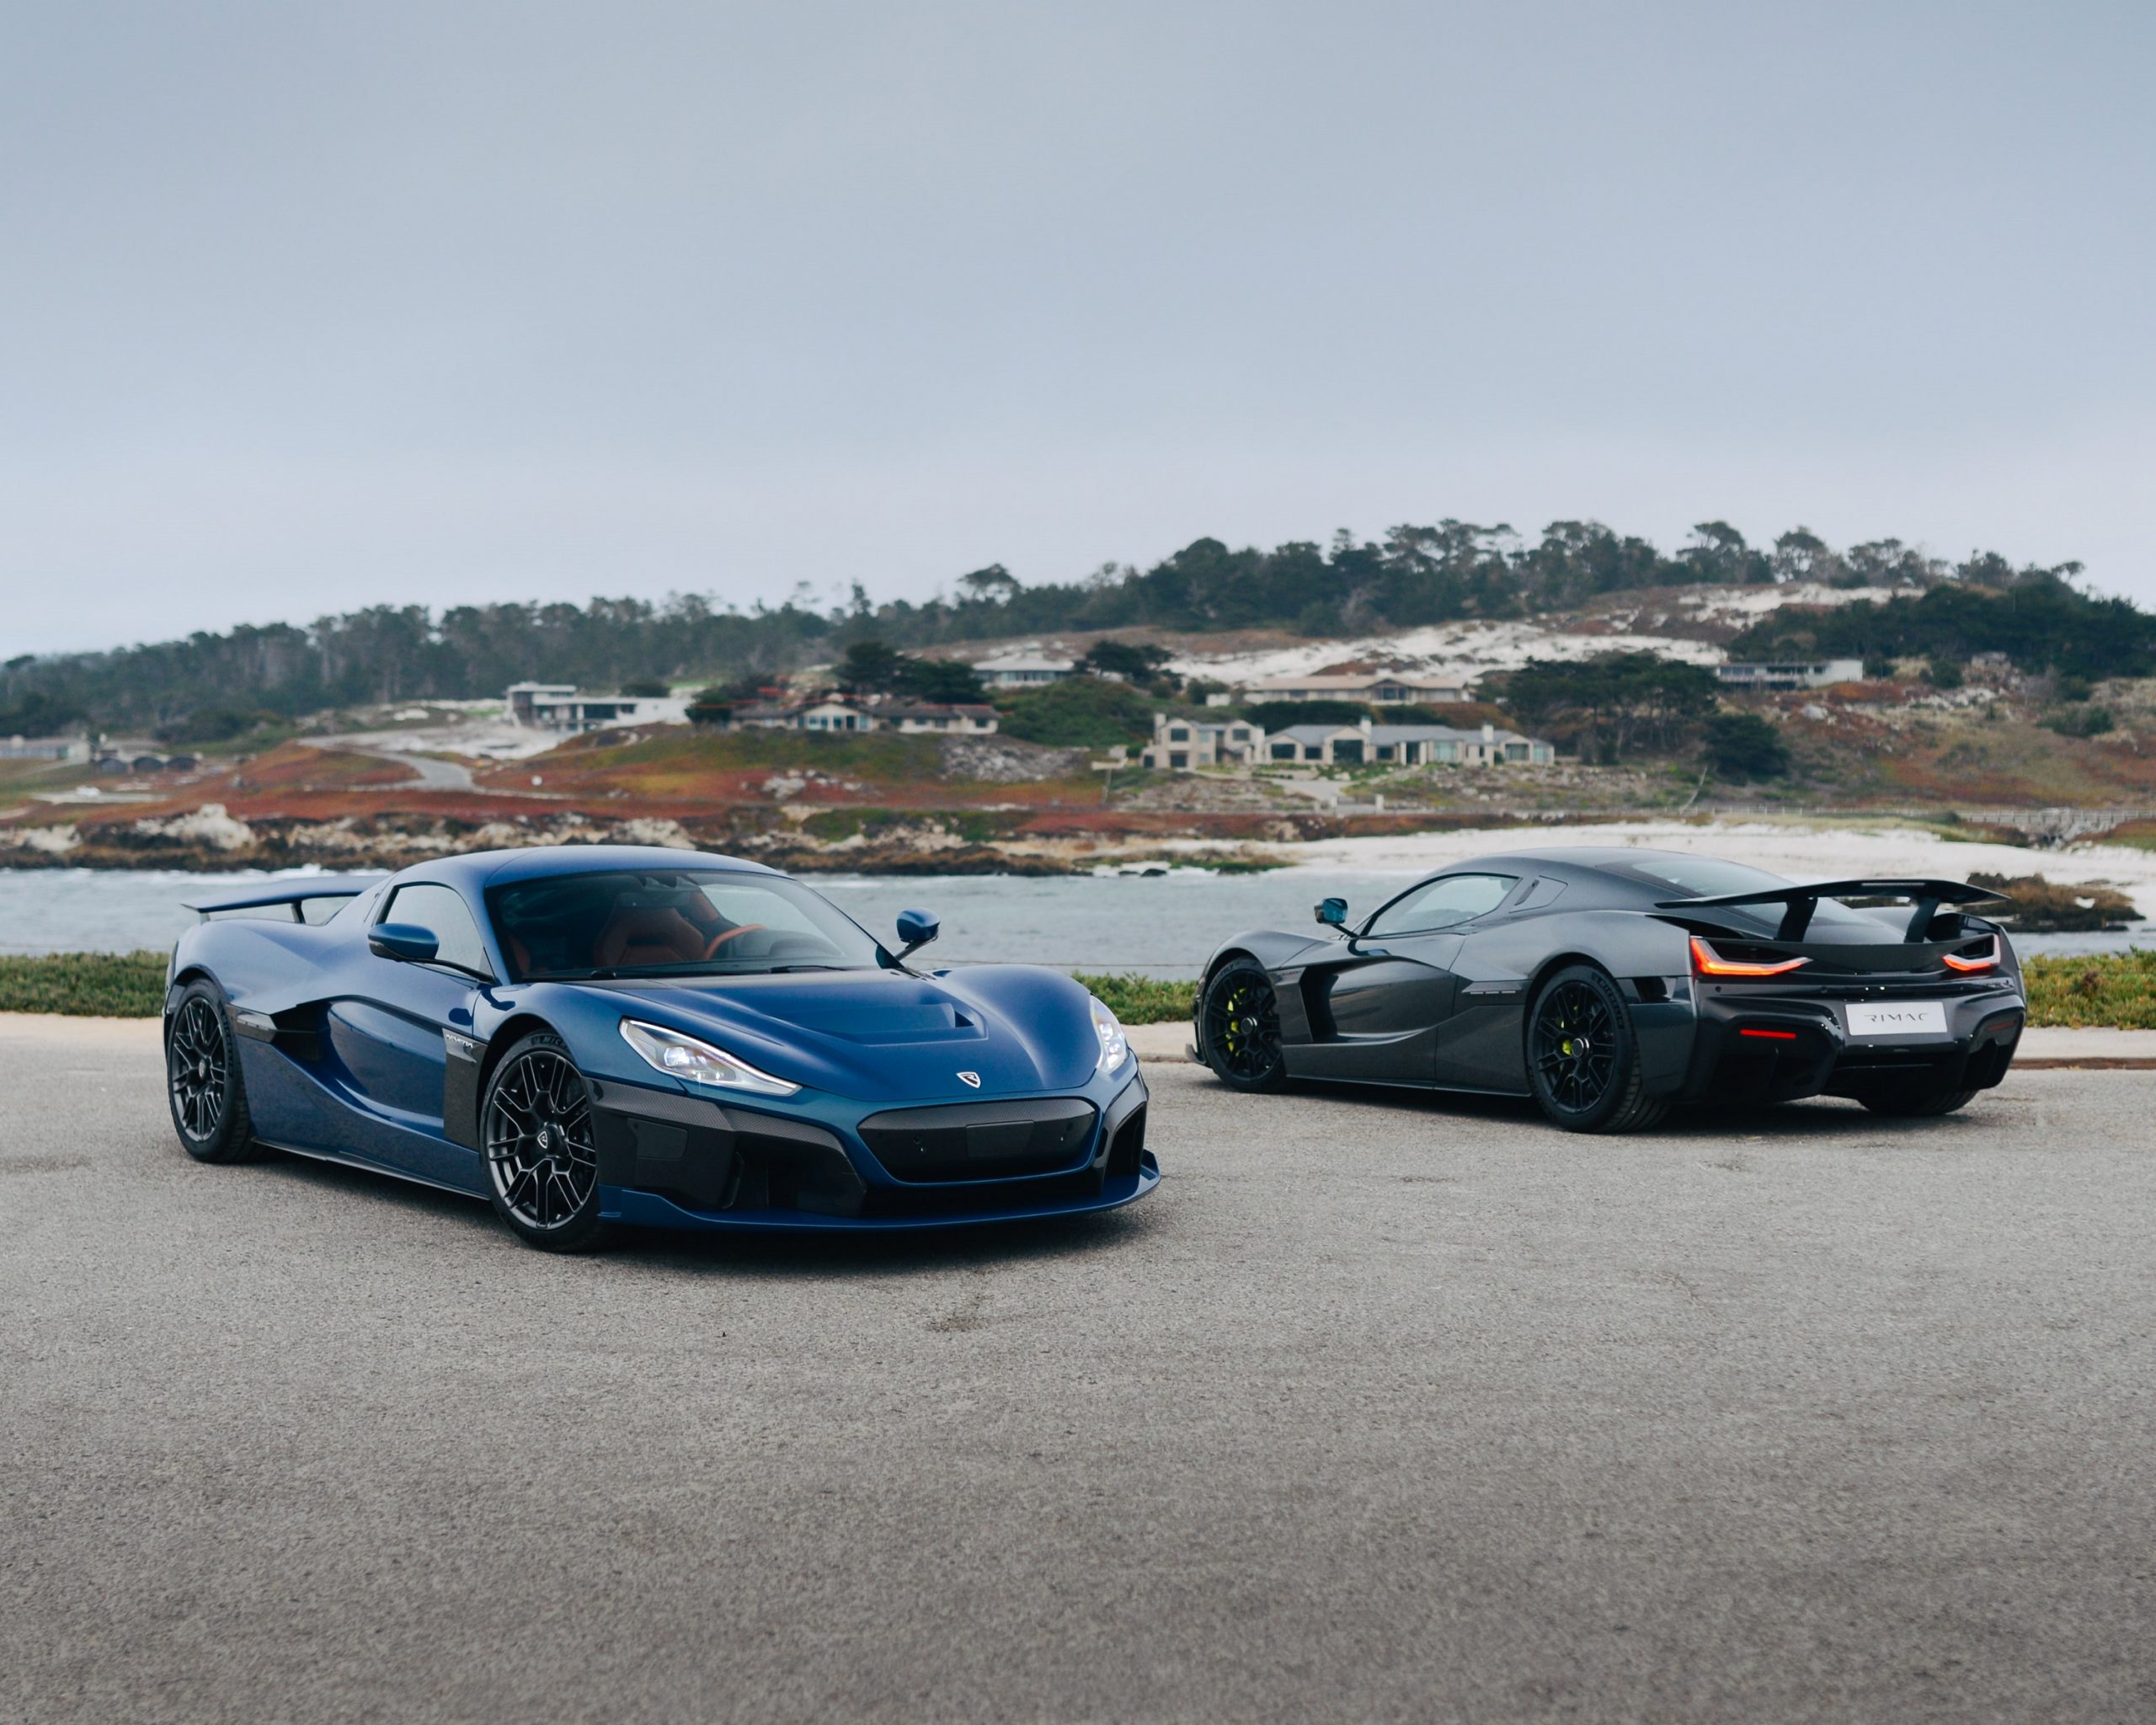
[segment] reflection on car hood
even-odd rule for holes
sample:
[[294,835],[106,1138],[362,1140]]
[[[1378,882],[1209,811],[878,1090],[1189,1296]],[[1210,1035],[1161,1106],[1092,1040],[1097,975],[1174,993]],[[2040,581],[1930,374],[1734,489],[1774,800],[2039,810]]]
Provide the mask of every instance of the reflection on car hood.
[[[995,965],[929,977],[869,969],[773,975],[592,981],[574,985],[579,992],[602,996],[624,1011],[710,1039],[776,1076],[837,1093],[876,1101],[940,1100],[1075,1088],[1091,1078],[1098,1054],[1086,991],[1058,972]],[[957,1076],[963,1070],[981,1079],[978,1090]]]

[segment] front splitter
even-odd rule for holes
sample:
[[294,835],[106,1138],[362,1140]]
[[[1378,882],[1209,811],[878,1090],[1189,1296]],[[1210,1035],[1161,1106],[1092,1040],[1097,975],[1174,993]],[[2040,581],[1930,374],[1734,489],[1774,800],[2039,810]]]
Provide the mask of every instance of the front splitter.
[[845,1217],[792,1210],[765,1210],[744,1212],[703,1212],[689,1210],[659,1194],[634,1188],[602,1186],[600,1189],[601,1220],[628,1226],[684,1230],[773,1232],[878,1232],[962,1228],[1097,1213],[1126,1206],[1148,1195],[1161,1183],[1161,1173],[1152,1155],[1141,1152],[1139,1173],[1107,1178],[1099,1194],[1077,1201],[895,1217]]

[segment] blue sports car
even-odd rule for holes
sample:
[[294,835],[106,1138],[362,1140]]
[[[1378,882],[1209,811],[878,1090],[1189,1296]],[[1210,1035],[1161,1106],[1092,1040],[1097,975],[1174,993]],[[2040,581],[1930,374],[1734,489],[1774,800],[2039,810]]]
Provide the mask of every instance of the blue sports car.
[[1145,1141],[1147,1089],[1114,1014],[1080,985],[1055,972],[1011,965],[923,973],[906,960],[938,932],[934,916],[907,911],[887,948],[818,894],[762,865],[692,852],[600,846],[488,852],[423,863],[387,878],[318,877],[264,881],[191,900],[202,919],[175,944],[163,1012],[170,1107],[182,1145],[201,1162],[239,1162],[273,1147],[483,1197],[522,1239],[548,1250],[587,1249],[614,1223],[702,1229],[893,1229],[969,1224],[1107,1210],[1145,1196],[1161,1178]]

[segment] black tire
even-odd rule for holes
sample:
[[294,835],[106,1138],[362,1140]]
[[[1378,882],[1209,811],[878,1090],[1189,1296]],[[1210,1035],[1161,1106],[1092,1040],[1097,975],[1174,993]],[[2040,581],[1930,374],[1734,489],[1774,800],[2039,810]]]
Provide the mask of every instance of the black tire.
[[542,1031],[524,1037],[505,1053],[490,1073],[479,1116],[488,1198],[499,1218],[526,1242],[544,1250],[564,1252],[588,1252],[602,1242],[606,1231],[600,1219],[596,1156],[590,1088],[560,1038]]
[[267,1151],[254,1138],[235,1037],[227,1002],[218,987],[199,977],[188,984],[164,1025],[168,1108],[182,1146],[198,1162],[216,1164],[235,1164],[257,1160]]
[[1583,964],[1566,967],[1550,976],[1538,991],[1526,1016],[1526,1054],[1530,1085],[1546,1118],[1562,1129],[1576,1132],[1615,1133],[1645,1130],[1658,1124],[1668,1110],[1668,1099],[1646,1097],[1637,1039],[1626,1001],[1614,980],[1598,967]]
[[1921,1088],[1904,1086],[1868,1092],[1857,1098],[1866,1109],[1883,1116],[1899,1118],[1921,1118],[1942,1116],[1959,1110],[1978,1093],[1973,1089]]
[[1197,1041],[1201,1054],[1216,1076],[1230,1087],[1248,1092],[1271,1092],[1283,1087],[1287,1075],[1281,1046],[1277,999],[1269,973],[1254,959],[1239,959],[1223,965],[1206,983],[1196,1015]]

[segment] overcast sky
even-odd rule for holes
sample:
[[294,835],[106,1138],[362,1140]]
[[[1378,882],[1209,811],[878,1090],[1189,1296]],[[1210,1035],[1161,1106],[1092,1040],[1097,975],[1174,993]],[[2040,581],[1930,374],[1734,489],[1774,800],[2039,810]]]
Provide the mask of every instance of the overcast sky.
[[1708,515],[1762,538],[1801,521],[1837,544],[1893,533],[1948,557],[1992,546],[2020,560],[2084,559],[2095,585],[2155,602],[2156,6],[2117,4],[1266,4],[626,3],[125,4],[19,0],[0,72],[0,650],[98,647],[375,603],[709,591],[744,605],[808,584],[922,598],[990,560],[1033,582],[1155,559],[1201,534],[1261,544],[1453,516],[1526,529],[1584,514],[1673,545]]

